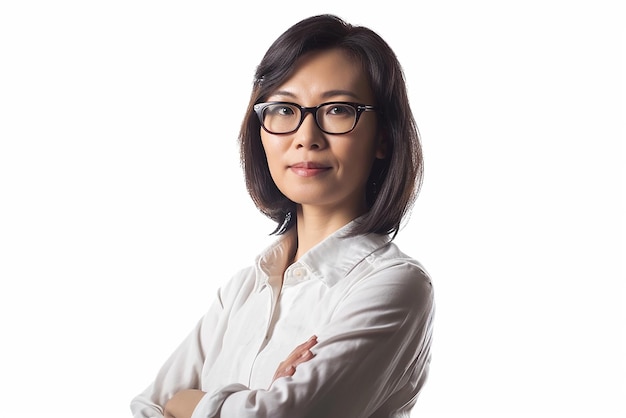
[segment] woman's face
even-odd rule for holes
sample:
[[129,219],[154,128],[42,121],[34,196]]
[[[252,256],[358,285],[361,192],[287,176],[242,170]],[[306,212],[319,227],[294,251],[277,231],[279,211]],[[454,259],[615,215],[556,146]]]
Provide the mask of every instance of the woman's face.
[[[352,217],[360,215],[367,210],[365,195],[366,182],[375,158],[384,158],[385,147],[378,132],[376,112],[362,112],[356,127],[349,133],[337,135],[326,134],[319,129],[311,113],[307,114],[298,130],[289,134],[270,134],[261,128],[261,138],[272,177],[277,186],[285,196],[304,207],[313,207],[342,213]],[[267,101],[278,101],[291,102],[307,107],[314,107],[323,103],[336,101],[351,102],[367,105],[376,105],[368,80],[359,63],[340,49],[312,52],[301,58],[292,76],[268,96]]]

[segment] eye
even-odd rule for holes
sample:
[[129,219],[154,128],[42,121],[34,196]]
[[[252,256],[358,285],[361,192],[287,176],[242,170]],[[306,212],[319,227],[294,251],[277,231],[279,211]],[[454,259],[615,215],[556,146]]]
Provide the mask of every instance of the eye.
[[277,116],[286,117],[291,117],[296,114],[296,110],[294,107],[287,104],[275,104],[267,107],[265,113],[266,116],[279,117]]
[[326,108],[325,115],[331,116],[344,117],[354,117],[355,111],[353,107],[347,104],[333,103],[335,104],[329,104]]

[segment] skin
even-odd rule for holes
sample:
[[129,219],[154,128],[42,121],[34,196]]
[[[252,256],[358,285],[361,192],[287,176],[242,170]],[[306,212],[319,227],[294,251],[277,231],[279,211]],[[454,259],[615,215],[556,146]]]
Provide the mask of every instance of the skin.
[[317,344],[317,336],[312,336],[310,339],[296,347],[284,361],[280,363],[273,378],[273,382],[282,377],[293,376],[296,370],[297,366],[313,358],[314,354],[310,350],[313,346]]
[[[166,404],[164,410],[164,418],[190,418],[195,408],[205,394],[202,390],[188,389],[177,392]],[[313,335],[310,339],[296,347],[284,361],[280,363],[273,378],[273,382],[282,377],[293,376],[298,366],[314,357],[314,355],[310,350],[313,346],[317,344],[317,337]]]
[[[377,128],[376,112],[364,112],[353,131],[340,135],[328,135],[319,130],[312,115],[308,113],[298,131],[287,135],[274,135],[261,130],[261,138],[273,180],[284,195],[298,204],[297,217],[298,247],[294,261],[326,237],[349,222],[367,211],[365,192],[366,182],[374,160],[385,156],[385,145]],[[292,76],[268,97],[266,101],[289,101],[305,106],[315,106],[328,101],[346,101],[375,105],[373,95],[366,75],[356,61],[339,49],[311,53],[301,58]],[[307,170],[296,166],[301,163],[316,163],[325,169]]]
[[[293,261],[297,260],[310,249],[329,235],[367,211],[365,187],[374,159],[385,157],[385,143],[379,134],[375,112],[364,112],[353,131],[340,135],[328,135],[319,130],[312,115],[308,114],[298,130],[288,135],[274,135],[261,130],[261,138],[273,180],[284,195],[297,203],[297,225],[298,245]],[[339,48],[311,53],[301,58],[292,76],[276,89],[266,101],[289,101],[308,107],[331,101],[345,101],[374,105],[374,99],[367,77],[363,72],[360,65]],[[175,394],[165,406],[165,418],[189,418],[204,394],[201,390],[184,390]],[[294,375],[298,366],[314,357],[310,350],[317,342],[317,336],[313,337],[296,347],[285,360],[278,365],[273,382],[280,378]]]

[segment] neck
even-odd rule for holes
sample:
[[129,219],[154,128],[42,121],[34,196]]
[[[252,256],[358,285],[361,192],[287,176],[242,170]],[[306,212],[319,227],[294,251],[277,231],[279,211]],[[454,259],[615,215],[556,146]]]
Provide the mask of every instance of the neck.
[[304,254],[327,237],[365,212],[360,212],[340,213],[336,212],[329,214],[319,210],[315,210],[299,205],[297,209],[297,247],[293,261],[297,261]]

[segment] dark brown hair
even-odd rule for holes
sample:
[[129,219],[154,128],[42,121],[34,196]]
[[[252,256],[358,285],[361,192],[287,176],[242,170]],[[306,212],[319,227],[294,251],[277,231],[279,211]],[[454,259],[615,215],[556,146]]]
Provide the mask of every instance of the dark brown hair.
[[279,224],[274,233],[282,234],[295,224],[296,204],[280,192],[270,174],[260,135],[260,123],[253,110],[253,105],[263,100],[291,76],[298,59],[309,52],[336,48],[340,48],[358,59],[368,77],[378,111],[379,129],[386,142],[386,157],[375,160],[367,184],[366,196],[369,210],[352,231],[351,235],[370,233],[397,234],[403,218],[411,208],[422,182],[423,162],[419,133],[409,104],[403,70],[390,46],[376,33],[364,26],[354,26],[333,15],[319,15],[302,20],[291,27],[278,37],[270,47],[257,68],[250,100],[239,136],[241,161],[249,194],[261,212]]

